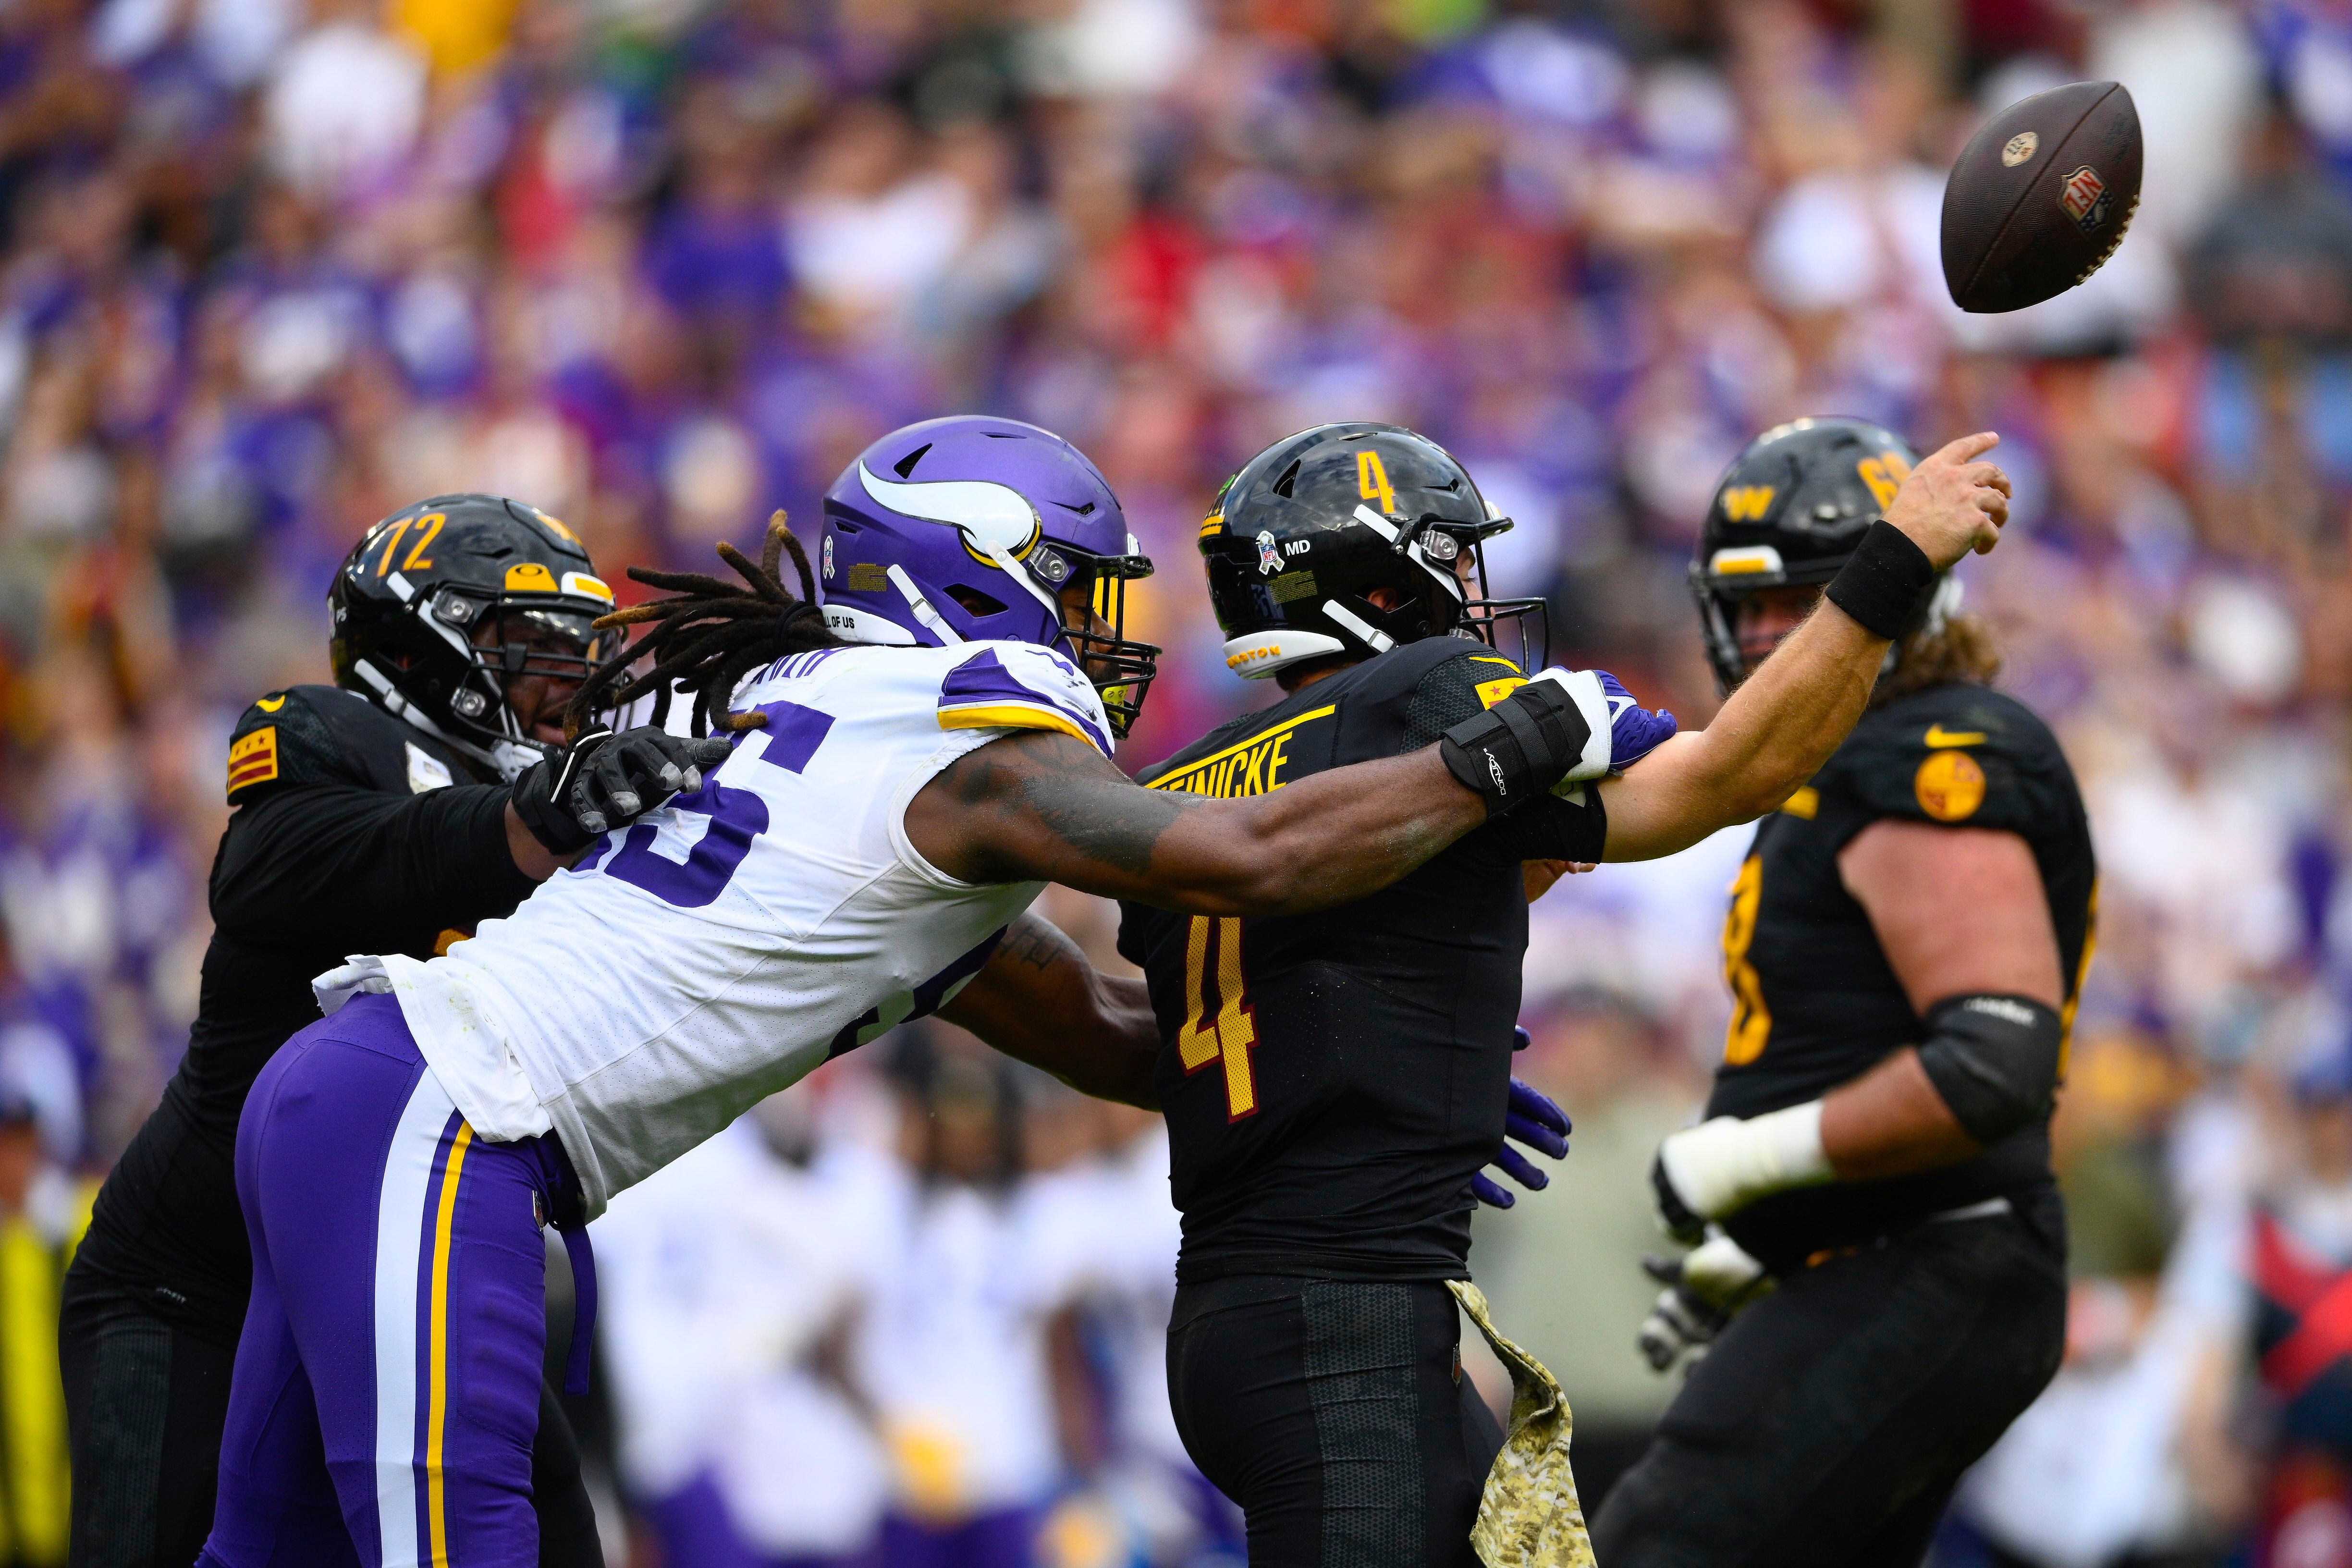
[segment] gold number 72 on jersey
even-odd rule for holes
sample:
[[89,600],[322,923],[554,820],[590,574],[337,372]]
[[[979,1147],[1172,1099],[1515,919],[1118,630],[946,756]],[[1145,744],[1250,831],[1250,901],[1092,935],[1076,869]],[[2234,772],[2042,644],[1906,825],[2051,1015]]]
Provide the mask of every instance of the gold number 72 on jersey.
[[1256,1040],[1253,1013],[1245,996],[1241,953],[1241,919],[1196,916],[1190,919],[1187,935],[1185,986],[1186,1014],[1178,1039],[1180,1061],[1188,1075],[1222,1060],[1229,1118],[1233,1121],[1253,1114],[1257,1108],[1251,1053]]

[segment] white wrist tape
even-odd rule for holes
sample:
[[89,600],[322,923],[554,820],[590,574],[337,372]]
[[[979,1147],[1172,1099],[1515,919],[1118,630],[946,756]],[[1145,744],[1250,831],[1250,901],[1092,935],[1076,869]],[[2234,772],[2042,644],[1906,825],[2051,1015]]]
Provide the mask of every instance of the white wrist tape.
[[1613,738],[1613,716],[1598,674],[1590,670],[1570,671],[1555,666],[1538,672],[1532,679],[1550,681],[1564,689],[1588,727],[1588,736],[1579,763],[1554,786],[1557,793],[1564,793],[1578,783],[1602,778],[1611,771]]
[[1822,1101],[1818,1100],[1750,1119],[1718,1117],[1664,1139],[1658,1156],[1677,1194],[1695,1214],[1707,1219],[1719,1219],[1764,1196],[1789,1188],[1828,1182],[1834,1176],[1821,1141]]

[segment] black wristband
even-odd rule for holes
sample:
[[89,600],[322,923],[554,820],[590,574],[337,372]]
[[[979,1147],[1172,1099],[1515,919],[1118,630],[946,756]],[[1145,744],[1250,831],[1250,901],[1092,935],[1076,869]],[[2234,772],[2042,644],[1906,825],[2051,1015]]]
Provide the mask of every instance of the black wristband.
[[1539,679],[1522,685],[1491,707],[1445,731],[1439,742],[1440,758],[1460,784],[1486,799],[1490,816],[1499,816],[1547,792],[1579,765],[1592,731],[1585,716],[1558,680]]
[[1825,590],[1825,597],[1871,633],[1892,641],[1907,633],[1938,575],[1924,551],[1898,529],[1882,519],[1873,522],[1855,551]]

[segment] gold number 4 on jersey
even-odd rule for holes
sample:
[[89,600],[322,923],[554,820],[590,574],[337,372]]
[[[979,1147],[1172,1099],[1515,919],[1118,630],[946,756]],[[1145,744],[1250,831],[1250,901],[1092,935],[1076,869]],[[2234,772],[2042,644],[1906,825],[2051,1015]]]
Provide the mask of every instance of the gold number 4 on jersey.
[[[1178,1040],[1181,1064],[1189,1075],[1222,1059],[1230,1121],[1238,1121],[1257,1110],[1251,1051],[1256,1042],[1254,1018],[1245,996],[1242,969],[1241,919],[1195,916],[1190,919],[1187,938],[1185,989],[1187,1013]],[[1213,994],[1208,983],[1213,961],[1215,984]]]

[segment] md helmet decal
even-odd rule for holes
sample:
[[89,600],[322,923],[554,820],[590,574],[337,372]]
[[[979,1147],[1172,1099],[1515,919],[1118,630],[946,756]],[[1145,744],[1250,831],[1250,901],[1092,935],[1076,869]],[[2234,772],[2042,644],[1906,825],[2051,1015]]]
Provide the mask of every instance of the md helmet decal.
[[[1734,460],[1717,484],[1689,573],[1690,590],[1697,606],[1706,654],[1720,690],[1727,694],[1747,675],[1736,625],[1739,600],[1763,588],[1825,584],[1844,565],[1873,522],[1883,517],[1919,456],[1902,437],[1874,423],[1852,417],[1800,418],[1764,432]],[[1893,669],[1910,635],[1939,628],[1960,606],[1960,584],[1947,572],[1921,605],[1913,626],[1888,652],[1886,668]]]
[[[1128,731],[1155,673],[1158,648],[1125,636],[1125,583],[1151,572],[1106,479],[1075,447],[1040,427],[1008,419],[963,415],[911,426],[878,440],[847,467],[826,495],[819,552],[821,594],[828,629],[847,642],[937,647],[1000,637],[1066,651],[1097,688],[1118,734]],[[1064,598],[1075,586],[1092,611],[1081,628],[1065,626]]]

